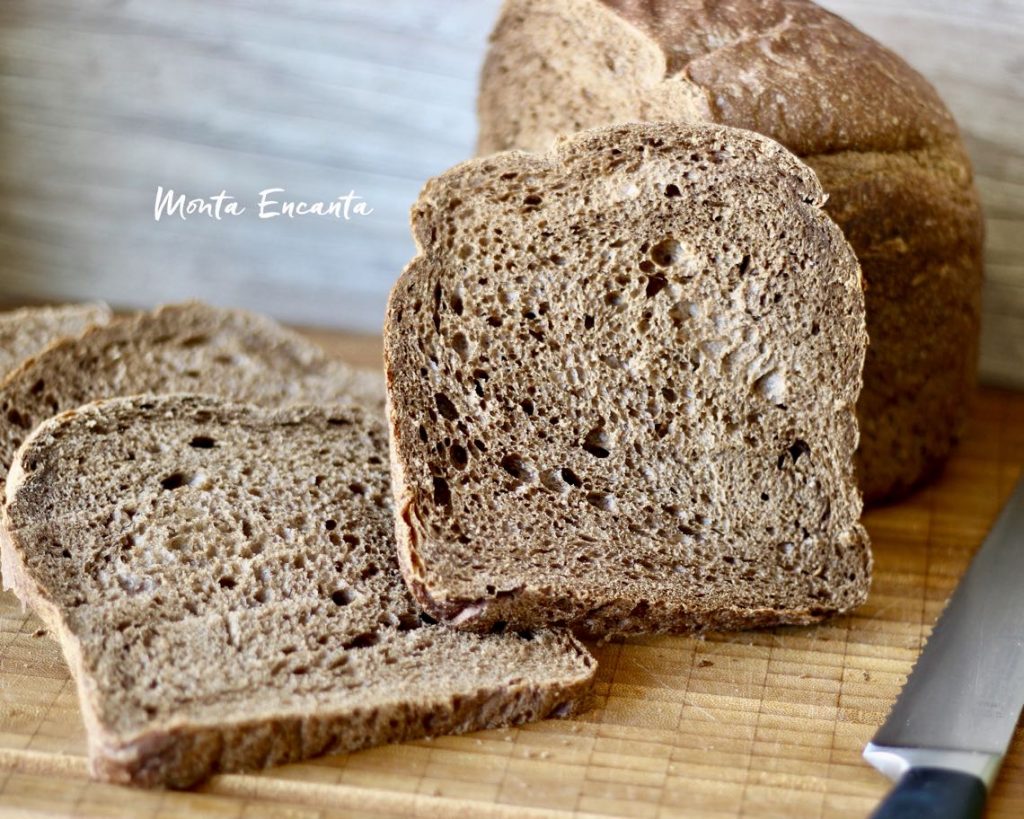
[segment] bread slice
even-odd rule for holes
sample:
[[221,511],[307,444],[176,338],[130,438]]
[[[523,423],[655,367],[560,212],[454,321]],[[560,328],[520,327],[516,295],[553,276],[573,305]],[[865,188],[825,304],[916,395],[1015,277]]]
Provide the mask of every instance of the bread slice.
[[102,398],[145,393],[200,392],[264,406],[355,401],[383,413],[384,396],[383,379],[375,373],[360,372],[326,356],[318,347],[263,316],[191,302],[164,307],[87,330],[81,337],[60,340],[8,375],[0,385],[0,412],[9,423],[0,426],[0,478],[5,475],[18,445],[38,423],[62,411]]
[[60,639],[79,690],[93,774],[104,780],[142,785],[188,786],[218,771],[263,767],[332,751],[571,713],[578,706],[596,666],[584,648],[565,632],[465,635],[420,616],[401,579],[395,556],[385,425],[360,407],[264,409],[180,394],[114,399],[67,412],[43,424],[22,447],[8,481],[2,553],[4,579]]
[[428,182],[411,216],[419,251],[392,291],[384,331],[400,558],[405,578],[427,612],[454,625],[483,631],[501,622],[517,628],[567,622],[596,634],[807,623],[860,604],[868,592],[871,558],[851,463],[858,436],[854,413],[866,343],[863,297],[856,258],[821,206],[825,197],[812,171],[768,137],[724,127],[633,124],[586,132],[563,141],[547,156],[512,152],[467,162]]
[[0,377],[8,373],[24,360],[38,353],[53,341],[64,336],[78,335],[89,326],[104,324],[110,320],[111,311],[104,303],[88,303],[41,307],[31,307],[0,313]]

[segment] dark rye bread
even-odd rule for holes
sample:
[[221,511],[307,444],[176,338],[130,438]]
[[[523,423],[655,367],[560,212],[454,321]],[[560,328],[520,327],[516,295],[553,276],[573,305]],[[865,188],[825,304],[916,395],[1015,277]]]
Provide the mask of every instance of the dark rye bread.
[[506,0],[484,67],[479,102],[481,154],[512,148],[546,151],[555,135],[631,120],[709,121],[754,130],[780,141],[814,169],[829,196],[825,206],[858,255],[865,279],[869,346],[858,410],[860,423],[859,482],[868,502],[895,498],[938,473],[958,437],[975,379],[982,275],[982,217],[969,162],[954,121],[929,83],[897,56],[838,17],[805,0],[720,0],[699,3],[669,0]]
[[135,394],[187,392],[211,394],[238,401],[271,407],[299,403],[357,403],[383,412],[384,390],[380,375],[356,370],[326,356],[320,348],[268,318],[240,310],[220,309],[194,301],[160,308],[91,328],[78,337],[61,339],[21,365],[0,383],[0,415],[8,422],[0,426],[0,479],[5,475],[19,444],[37,424],[60,412],[98,399]]
[[868,592],[871,558],[851,461],[858,437],[854,412],[866,340],[859,272],[854,254],[821,208],[824,196],[812,172],[776,143],[750,132],[720,127],[646,124],[599,129],[561,141],[547,156],[510,152],[462,164],[427,184],[411,216],[419,251],[391,293],[385,328],[385,354],[399,553],[404,576],[424,609],[450,624],[475,629],[570,623],[593,635],[810,622],[860,604]]
[[78,689],[94,776],[113,782],[184,787],[218,772],[264,767],[332,751],[567,714],[576,708],[596,667],[588,653],[567,633],[546,632],[481,636],[457,633],[419,615],[396,564],[385,425],[360,407],[265,409],[182,395],[115,399],[68,412],[43,424],[21,448],[6,487],[7,501],[1,544],[4,580],[60,640]]
[[31,307],[0,313],[0,379],[25,359],[38,353],[55,340],[64,336],[78,335],[91,325],[105,324],[110,320],[111,312],[105,304],[91,303],[40,307]]

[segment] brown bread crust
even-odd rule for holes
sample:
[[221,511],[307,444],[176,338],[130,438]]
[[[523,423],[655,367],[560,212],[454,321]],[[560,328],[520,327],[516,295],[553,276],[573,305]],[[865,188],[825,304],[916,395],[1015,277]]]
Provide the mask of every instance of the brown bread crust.
[[711,121],[755,130],[779,141],[815,168],[829,197],[825,208],[845,232],[860,261],[866,285],[869,348],[859,411],[862,435],[858,458],[859,482],[868,503],[895,499],[937,474],[959,436],[975,379],[980,317],[983,222],[971,169],[954,121],[929,83],[897,56],[832,13],[804,0],[693,3],[680,0],[506,0],[483,70],[479,106],[481,154],[511,148],[545,150],[555,135],[628,120]]

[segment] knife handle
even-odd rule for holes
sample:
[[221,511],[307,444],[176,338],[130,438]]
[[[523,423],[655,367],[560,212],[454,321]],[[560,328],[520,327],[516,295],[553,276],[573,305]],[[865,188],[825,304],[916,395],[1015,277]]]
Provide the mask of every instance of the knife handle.
[[872,815],[871,819],[982,819],[987,794],[985,785],[978,777],[959,771],[940,768],[914,767],[903,776],[879,807]]

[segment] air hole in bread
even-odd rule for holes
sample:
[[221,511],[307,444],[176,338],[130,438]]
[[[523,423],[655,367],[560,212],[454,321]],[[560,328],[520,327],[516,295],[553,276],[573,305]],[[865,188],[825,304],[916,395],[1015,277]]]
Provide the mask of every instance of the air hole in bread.
[[683,246],[674,238],[668,237],[659,242],[651,248],[650,255],[652,261],[660,267],[664,268],[678,264],[685,259],[685,252]]
[[809,454],[811,450],[808,444],[801,439],[796,439],[792,445],[788,449],[794,463],[795,464],[802,455]]
[[180,346],[188,348],[189,347],[198,347],[207,344],[210,340],[210,336],[205,334],[198,334],[185,338],[180,342]]
[[470,342],[463,332],[457,332],[452,337],[451,344],[452,348],[464,362],[468,359],[470,352]]
[[609,458],[611,445],[609,436],[603,428],[596,428],[589,431],[585,437],[582,448],[591,455],[597,458]]
[[507,627],[507,622],[503,620],[498,620],[493,623],[490,629],[490,633],[495,634],[503,634]]
[[8,422],[23,429],[27,429],[31,426],[31,422],[26,418],[16,409],[12,407],[8,411],[6,415]]
[[325,529],[329,531],[334,530],[337,526],[337,521],[333,519],[327,519],[324,523]]
[[450,448],[449,452],[452,463],[456,469],[462,470],[468,465],[468,452],[464,447],[458,444],[453,444]]
[[451,504],[451,495],[449,486],[446,480],[440,477],[433,477],[433,500],[436,505],[447,506]]
[[651,298],[658,294],[667,284],[667,280],[664,276],[658,275],[649,276],[645,291],[645,295],[647,298]]
[[739,265],[738,271],[741,276],[746,274],[750,267],[751,262],[751,258],[749,254],[743,256],[741,261]]
[[680,197],[681,195],[680,189],[674,184],[668,184],[665,188],[665,196],[669,198],[673,198]]
[[348,641],[343,646],[346,650],[360,648],[368,648],[377,645],[380,641],[380,634],[376,631],[368,631],[360,634]]
[[219,587],[227,589],[232,589],[236,587],[236,581],[233,577],[229,576],[222,576],[218,581]]
[[503,469],[517,481],[524,484],[532,482],[537,479],[537,471],[531,463],[518,454],[512,453],[502,457],[500,464]]
[[442,417],[450,421],[454,421],[459,418],[459,414],[455,406],[449,398],[444,393],[436,393],[434,397],[437,408]]
[[425,612],[420,612],[418,616],[423,623],[427,625],[436,625],[439,621],[433,617]]
[[571,468],[562,468],[560,472],[562,479],[567,484],[573,487],[578,488],[582,486],[582,481]]
[[588,314],[584,316],[584,327],[588,330],[593,329],[594,325],[594,317]]
[[613,494],[605,492],[591,492],[586,495],[586,501],[593,506],[604,511],[612,512],[616,512],[616,501]]
[[351,588],[340,588],[331,593],[331,601],[338,606],[345,606],[351,603],[355,598],[355,594]]
[[206,436],[195,436],[189,443],[189,447],[200,449],[212,449],[215,445],[215,441],[213,438]]
[[181,472],[175,472],[161,480],[161,485],[165,490],[172,491],[189,484],[190,477]]

